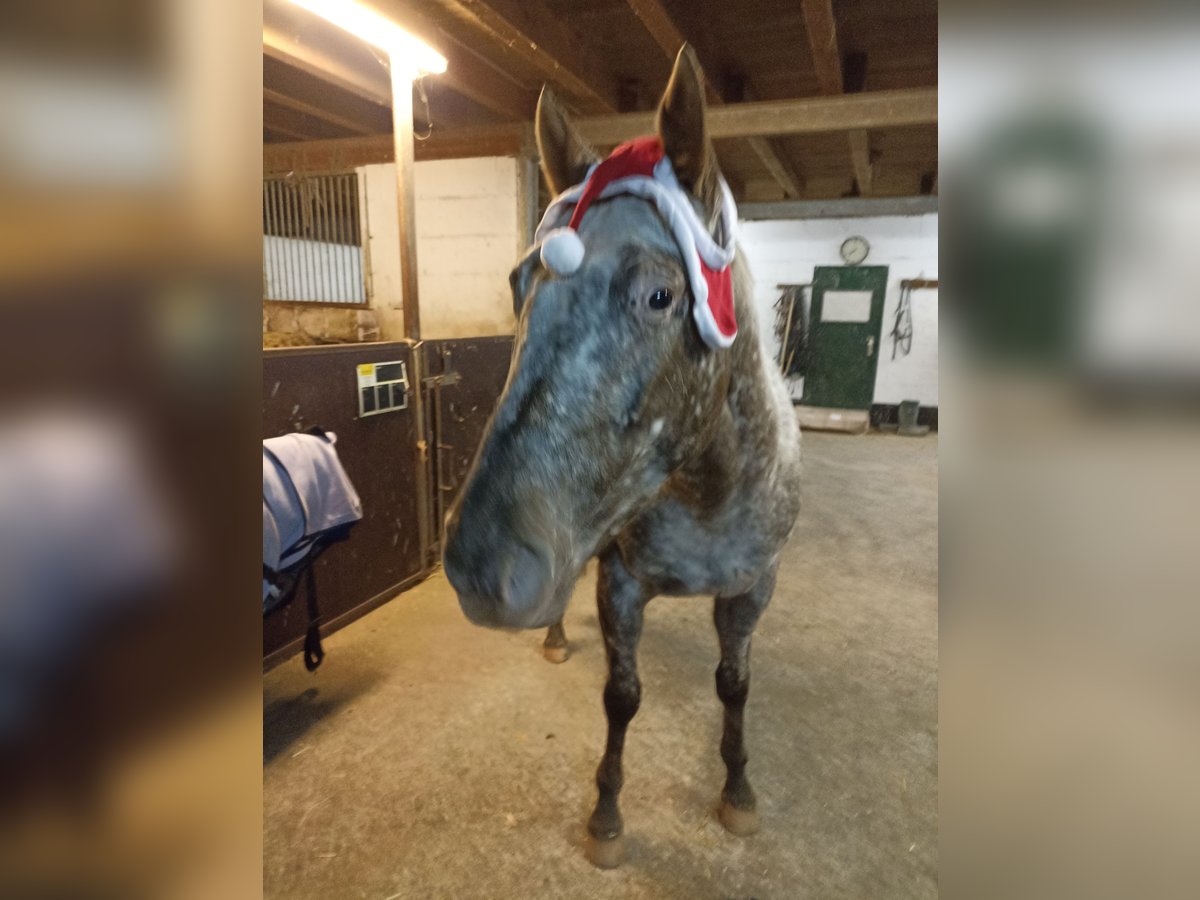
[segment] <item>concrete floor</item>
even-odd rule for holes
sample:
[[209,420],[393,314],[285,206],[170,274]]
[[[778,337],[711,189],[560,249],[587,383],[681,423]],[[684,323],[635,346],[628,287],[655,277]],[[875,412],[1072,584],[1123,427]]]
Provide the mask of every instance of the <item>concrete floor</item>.
[[599,871],[587,863],[581,850],[605,728],[601,694],[605,673],[590,571],[579,584],[565,623],[574,654],[566,664],[554,667],[540,657],[540,633],[495,633],[470,626],[440,574],[328,639],[323,669],[311,676],[295,658],[264,677],[264,888],[267,898],[547,897],[826,898],[936,897],[937,891],[937,439],[805,433],[805,507],[780,569],[777,591],[753,641],[753,683],[746,715],[750,778],[758,794],[763,830],[747,840],[727,835],[713,815],[724,776],[718,749],[721,709],[712,680],[718,654],[708,599],[660,599],[650,604],[639,654],[644,700],[627,738],[623,805],[629,857],[618,871]]

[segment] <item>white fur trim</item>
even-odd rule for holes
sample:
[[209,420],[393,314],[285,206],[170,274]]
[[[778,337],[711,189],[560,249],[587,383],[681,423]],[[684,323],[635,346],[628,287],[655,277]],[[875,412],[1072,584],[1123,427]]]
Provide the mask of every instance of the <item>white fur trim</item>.
[[684,189],[678,180],[669,157],[664,155],[654,166],[653,175],[655,179],[661,182],[667,187],[673,190],[683,192]]
[[568,276],[578,270],[584,257],[584,246],[578,235],[573,229],[562,227],[553,229],[546,234],[541,243],[540,256],[543,265],[552,273],[559,276]]

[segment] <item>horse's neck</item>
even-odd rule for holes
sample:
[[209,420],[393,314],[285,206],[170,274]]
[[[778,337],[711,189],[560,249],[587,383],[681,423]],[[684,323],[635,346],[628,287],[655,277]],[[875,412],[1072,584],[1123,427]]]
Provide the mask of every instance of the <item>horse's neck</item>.
[[752,284],[746,267],[740,254],[734,264],[734,307],[739,330],[738,336],[730,350],[732,366],[729,390],[729,407],[734,419],[734,426],[746,437],[748,432],[756,434],[765,429],[773,432],[778,425],[779,407],[773,382],[776,378],[768,348],[764,345],[752,301]]
[[734,284],[735,309],[739,330],[738,336],[729,350],[730,355],[731,371],[726,404],[713,440],[681,473],[689,481],[703,482],[708,495],[731,499],[754,488],[781,464],[787,466],[798,453],[798,438],[787,392],[775,370],[768,350],[763,344],[751,301],[752,289],[746,268],[740,259],[735,263]]

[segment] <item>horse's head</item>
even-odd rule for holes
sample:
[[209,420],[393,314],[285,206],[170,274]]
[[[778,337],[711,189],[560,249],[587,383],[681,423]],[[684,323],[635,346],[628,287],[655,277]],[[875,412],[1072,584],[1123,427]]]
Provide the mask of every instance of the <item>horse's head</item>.
[[[658,493],[671,472],[711,441],[724,408],[731,368],[729,358],[697,310],[696,270],[660,202],[621,192],[592,202],[575,225],[582,256],[566,274],[533,247],[510,277],[518,323],[513,368],[474,469],[447,521],[444,566],[467,616],[479,625],[538,628],[559,620],[583,565]],[[726,248],[732,247],[731,220],[721,215],[730,205],[705,128],[703,75],[691,49],[683,48],[659,107],[658,132],[661,148],[697,218]],[[596,159],[551,94],[544,90],[537,109],[536,130],[544,175],[555,195],[583,181]]]

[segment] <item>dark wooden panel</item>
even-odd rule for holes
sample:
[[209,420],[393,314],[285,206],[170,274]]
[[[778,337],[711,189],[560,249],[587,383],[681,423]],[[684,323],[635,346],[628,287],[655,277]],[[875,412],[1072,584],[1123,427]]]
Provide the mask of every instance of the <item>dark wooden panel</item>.
[[[338,454],[362,500],[364,515],[346,542],[332,546],[314,564],[322,615],[327,622],[343,616],[343,624],[356,616],[350,614],[421,576],[416,505],[416,424],[411,405],[405,410],[358,418],[356,365],[403,360],[412,380],[411,349],[404,343],[377,343],[327,347],[293,348],[264,351],[263,367],[262,423],[264,439],[318,425],[337,434]],[[264,656],[273,655],[303,636],[307,618],[302,595],[292,605],[264,619]]]
[[506,383],[512,354],[513,337],[499,337],[428,341],[426,345],[431,375],[441,375],[433,397],[435,439],[438,445],[437,466],[439,503],[437,519],[440,532],[442,522],[473,464],[479,445],[490,422],[495,405]]

